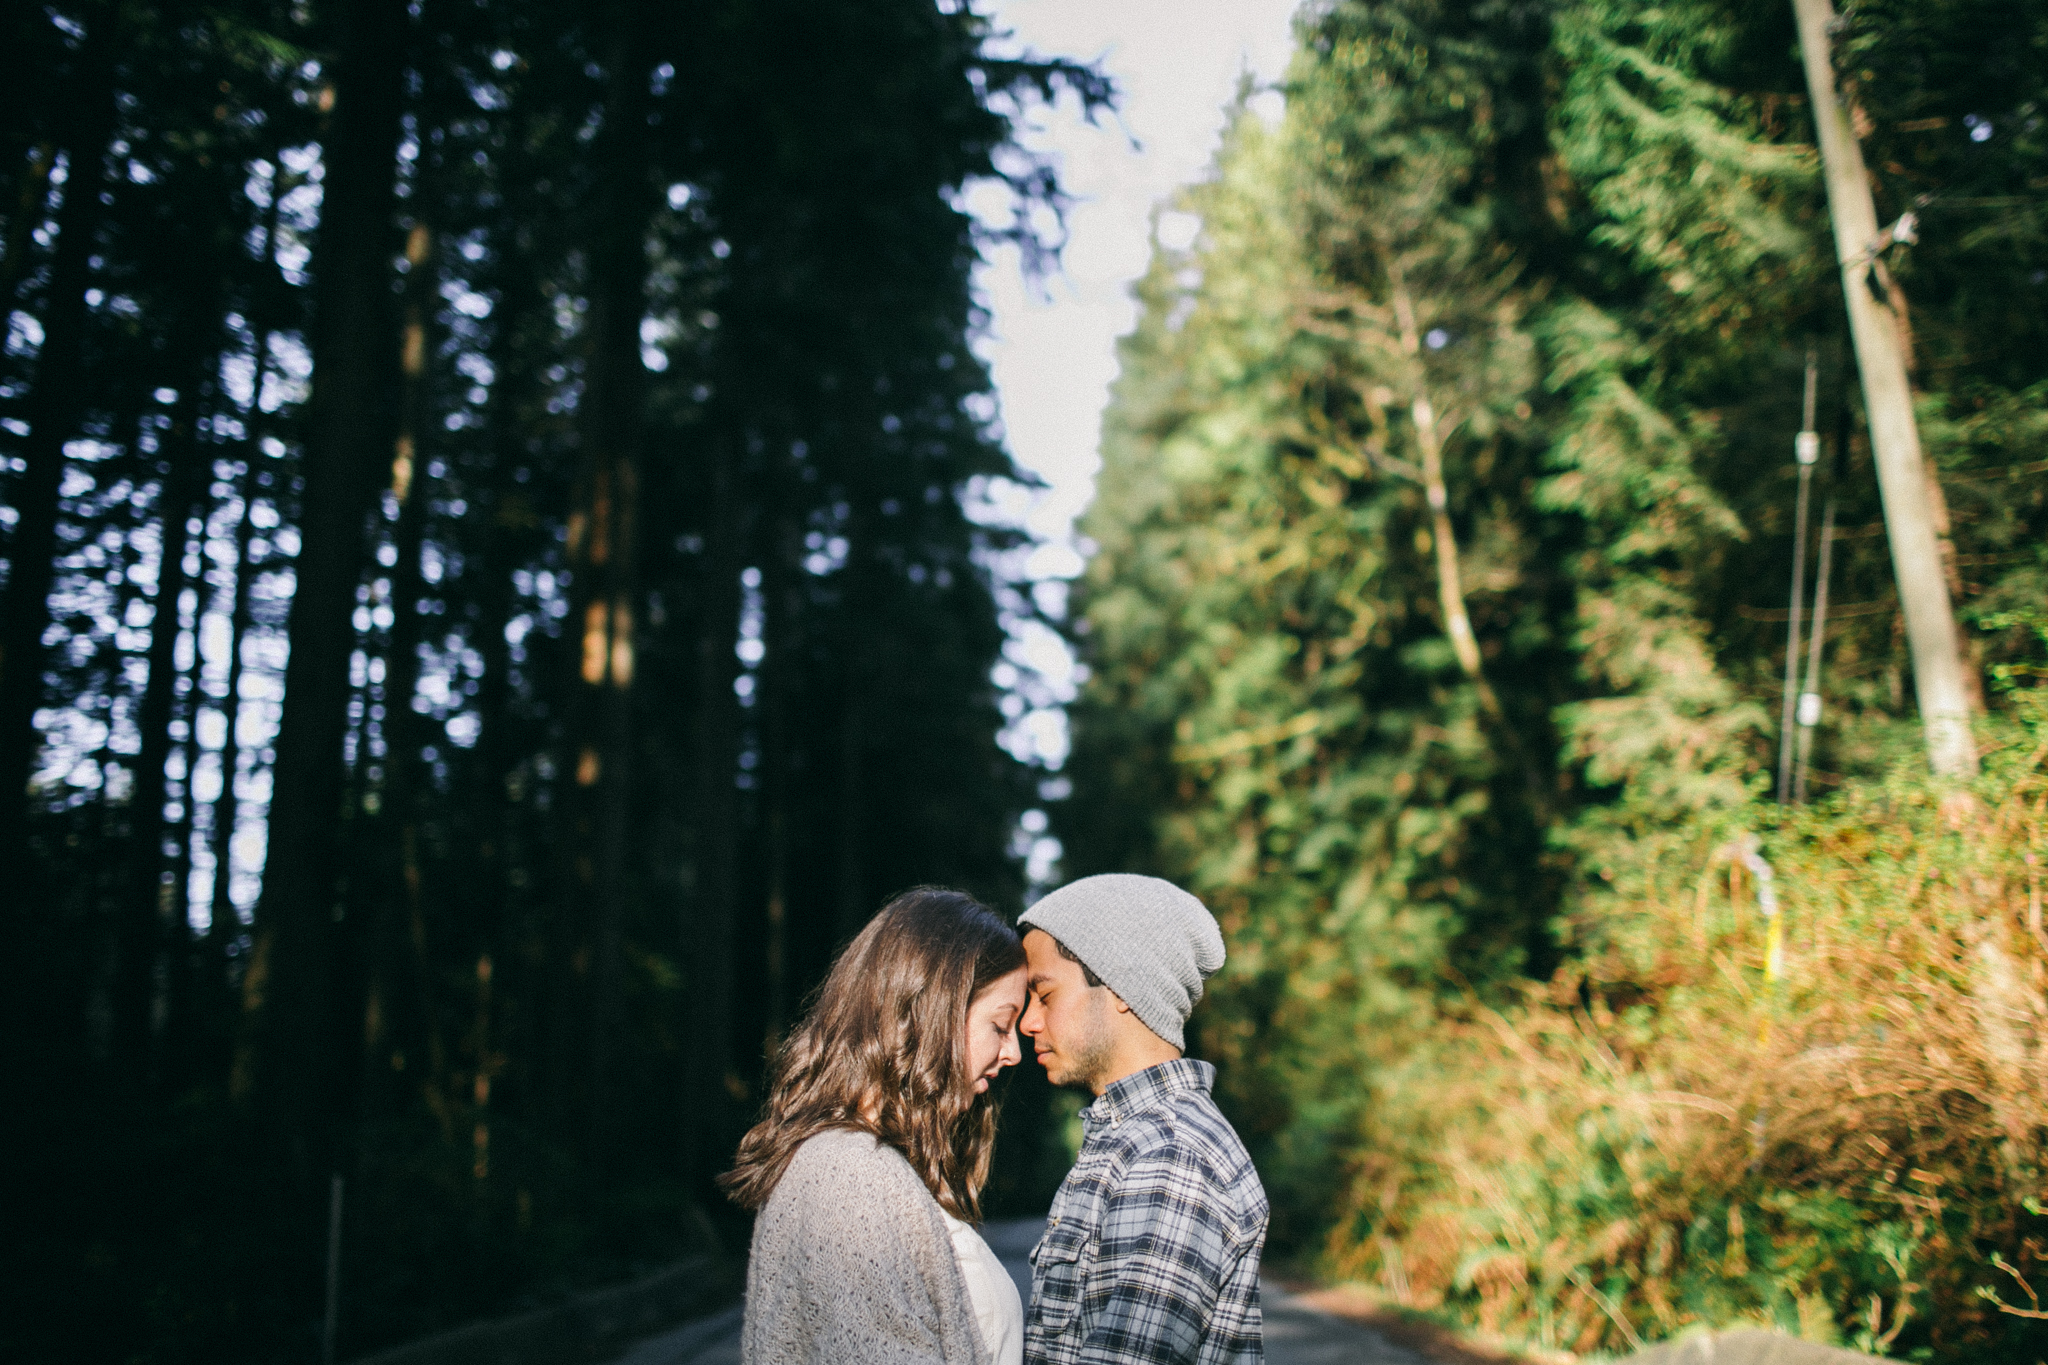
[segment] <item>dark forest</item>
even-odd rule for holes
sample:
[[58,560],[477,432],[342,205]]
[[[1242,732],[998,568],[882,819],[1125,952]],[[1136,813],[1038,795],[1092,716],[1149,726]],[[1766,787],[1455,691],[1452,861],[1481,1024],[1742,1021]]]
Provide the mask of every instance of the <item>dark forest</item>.
[[[7,563],[0,766],[29,800],[0,802],[6,1025],[10,1361],[308,1359],[317,1349],[333,1180],[344,1184],[342,1356],[743,1237],[710,1185],[756,1105],[764,1057],[840,944],[889,893],[920,882],[960,885],[1014,912],[1023,886],[1011,839],[1041,777],[999,747],[1002,619],[1034,610],[993,568],[1015,534],[970,513],[987,480],[1023,480],[999,444],[969,274],[986,245],[1006,240],[1038,267],[1058,248],[1061,196],[1051,169],[1017,147],[1014,121],[1037,101],[1107,102],[1108,82],[1090,67],[995,52],[986,20],[944,5],[449,1],[90,3],[8,7],[0,79],[1,287],[13,310],[0,381]],[[957,204],[966,183],[1006,182],[1014,225],[978,227]]]

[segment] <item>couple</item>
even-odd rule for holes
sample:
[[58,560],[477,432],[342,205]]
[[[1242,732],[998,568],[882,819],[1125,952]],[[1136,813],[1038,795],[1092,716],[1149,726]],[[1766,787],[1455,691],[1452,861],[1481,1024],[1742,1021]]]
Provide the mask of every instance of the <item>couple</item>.
[[[758,1211],[748,1276],[741,1358],[746,1365],[1057,1365],[1073,1362],[1257,1362],[1263,1359],[1258,1271],[1269,1205],[1245,1149],[1209,1096],[1214,1067],[1182,1057],[1183,1023],[1225,954],[1216,923],[1196,897],[1157,878],[1112,874],[1081,879],[1043,898],[1022,916],[1023,939],[995,914],[960,892],[923,888],[895,898],[839,956],[808,1015],[779,1055],[765,1118],[746,1135],[725,1185],[738,1202]],[[1020,1025],[1055,1084],[1092,1091],[1079,1158],[1056,1196],[1045,1233],[1031,1254],[1033,1293],[1028,1316],[1004,1268],[974,1229],[997,1123],[989,1083],[1020,1058]]]

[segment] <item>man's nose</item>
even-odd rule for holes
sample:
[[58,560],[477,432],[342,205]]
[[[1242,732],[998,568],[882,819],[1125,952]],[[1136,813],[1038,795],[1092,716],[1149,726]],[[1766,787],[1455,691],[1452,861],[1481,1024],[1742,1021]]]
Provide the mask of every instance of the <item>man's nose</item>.
[[1020,1029],[1025,1035],[1034,1037],[1043,1031],[1043,1008],[1034,995],[1028,1002],[1020,1023]]

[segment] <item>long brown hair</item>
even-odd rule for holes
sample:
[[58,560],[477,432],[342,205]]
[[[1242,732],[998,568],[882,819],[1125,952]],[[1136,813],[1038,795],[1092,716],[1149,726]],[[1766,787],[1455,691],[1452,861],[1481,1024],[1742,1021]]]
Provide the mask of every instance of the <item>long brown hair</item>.
[[800,1144],[830,1127],[860,1129],[902,1153],[944,1209],[965,1221],[979,1221],[978,1195],[987,1177],[997,1118],[991,1092],[975,1093],[967,1073],[965,1022],[969,1006],[982,989],[1026,963],[1019,937],[999,916],[963,892],[930,887],[908,891],[891,900],[837,958],[808,1015],[787,1040],[776,1059],[765,1116],[742,1139],[734,1166],[719,1182],[737,1203],[752,1210],[764,1206]]

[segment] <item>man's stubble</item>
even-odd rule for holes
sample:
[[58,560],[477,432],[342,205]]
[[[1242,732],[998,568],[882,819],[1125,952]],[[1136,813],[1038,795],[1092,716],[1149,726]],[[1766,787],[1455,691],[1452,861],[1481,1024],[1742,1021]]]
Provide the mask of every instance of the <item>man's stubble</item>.
[[1113,1068],[1115,1051],[1114,1018],[1107,991],[1099,991],[1090,1013],[1090,1027],[1087,1038],[1068,1053],[1070,1067],[1068,1076],[1058,1083],[1061,1087],[1099,1094],[1101,1087],[1098,1083],[1108,1076]]

